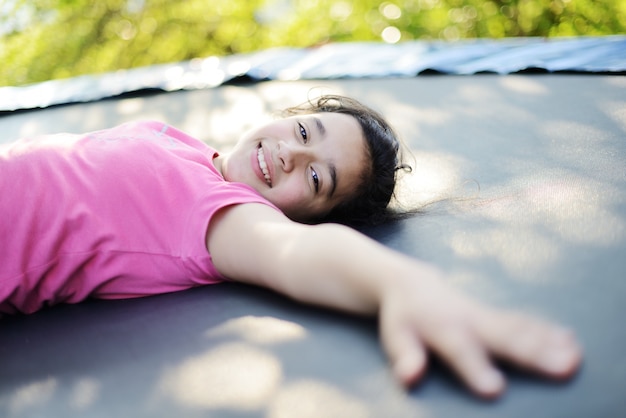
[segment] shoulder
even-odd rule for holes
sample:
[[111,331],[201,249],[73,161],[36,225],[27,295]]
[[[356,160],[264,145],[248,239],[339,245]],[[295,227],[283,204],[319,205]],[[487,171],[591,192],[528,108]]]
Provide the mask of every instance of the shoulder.
[[265,269],[261,267],[270,262],[279,250],[276,249],[289,241],[283,238],[303,226],[292,221],[283,214],[267,205],[258,203],[250,203],[225,206],[215,214],[206,231],[206,246],[218,271],[224,276],[234,280],[246,281],[254,276],[253,271]]

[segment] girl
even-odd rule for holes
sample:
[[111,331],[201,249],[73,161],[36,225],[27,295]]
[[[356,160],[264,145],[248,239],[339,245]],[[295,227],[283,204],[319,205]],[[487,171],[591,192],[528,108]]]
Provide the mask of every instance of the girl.
[[481,305],[449,288],[440,270],[387,248],[346,226],[380,222],[389,216],[388,205],[395,187],[396,173],[401,166],[397,136],[380,115],[352,99],[338,96],[324,96],[315,101],[286,111],[285,117],[246,133],[230,153],[220,154],[200,141],[159,122],[141,122],[83,135],[61,135],[18,141],[0,150],[0,214],[0,313],[31,312],[56,303],[76,303],[88,297],[125,298],[175,291],[228,279],[267,287],[300,301],[364,315],[379,315],[381,341],[399,381],[408,386],[417,382],[425,370],[428,350],[432,350],[452,367],[469,389],[481,397],[495,397],[504,390],[504,378],[489,360],[492,356],[557,379],[572,376],[581,362],[581,351],[570,332],[535,319]]

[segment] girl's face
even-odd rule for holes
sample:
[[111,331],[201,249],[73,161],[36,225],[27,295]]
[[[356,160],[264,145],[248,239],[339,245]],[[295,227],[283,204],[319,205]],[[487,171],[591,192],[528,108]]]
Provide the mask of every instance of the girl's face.
[[274,121],[246,133],[230,153],[219,156],[214,160],[217,167],[227,181],[244,183],[251,186],[293,220],[308,221],[325,214],[350,195],[358,183],[367,162],[362,130],[356,119],[349,115],[334,113],[317,113],[308,115],[298,115]]

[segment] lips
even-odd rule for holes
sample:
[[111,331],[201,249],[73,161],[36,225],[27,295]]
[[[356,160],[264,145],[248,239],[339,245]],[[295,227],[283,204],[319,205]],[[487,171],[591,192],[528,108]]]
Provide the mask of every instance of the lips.
[[271,179],[267,163],[266,163],[264,151],[262,146],[259,146],[257,150],[257,157],[258,163],[264,178],[267,184],[271,187],[272,185]]

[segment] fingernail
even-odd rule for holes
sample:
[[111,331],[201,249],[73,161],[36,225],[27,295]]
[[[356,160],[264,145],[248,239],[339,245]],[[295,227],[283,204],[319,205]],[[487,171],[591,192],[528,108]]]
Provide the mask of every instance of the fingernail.
[[567,351],[561,350],[553,350],[548,351],[543,358],[543,366],[547,371],[555,373],[560,373],[566,371],[569,367],[570,360],[571,356]]
[[417,367],[415,359],[409,356],[407,356],[402,358],[397,362],[395,367],[396,371],[401,377],[405,378],[415,373],[415,370]]
[[495,370],[488,370],[480,374],[476,381],[479,391],[485,393],[492,393],[500,391],[503,385],[504,380],[501,374]]

